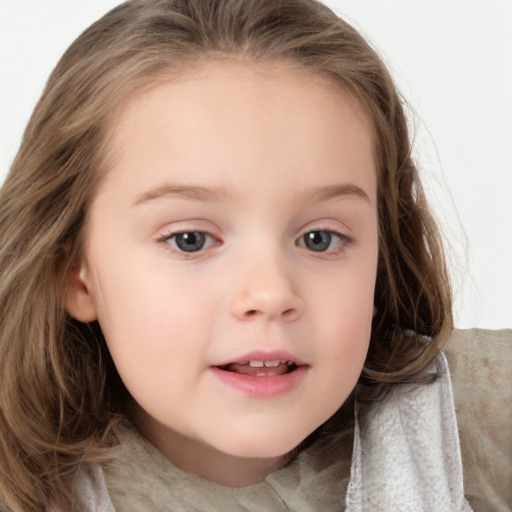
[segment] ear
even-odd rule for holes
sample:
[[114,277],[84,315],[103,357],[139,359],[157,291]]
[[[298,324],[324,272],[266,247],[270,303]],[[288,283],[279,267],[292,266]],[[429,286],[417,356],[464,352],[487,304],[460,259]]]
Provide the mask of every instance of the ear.
[[96,307],[90,289],[88,276],[86,270],[82,264],[78,267],[72,267],[67,279],[67,289],[65,299],[65,306],[69,314],[76,319],[82,322],[87,323],[91,322],[97,319]]

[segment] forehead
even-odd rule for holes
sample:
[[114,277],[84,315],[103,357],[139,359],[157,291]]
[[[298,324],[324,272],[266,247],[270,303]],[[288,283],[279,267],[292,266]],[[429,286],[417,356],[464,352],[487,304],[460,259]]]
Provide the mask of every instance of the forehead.
[[[372,129],[371,122],[358,103],[332,79],[312,73],[286,62],[248,62],[241,59],[209,60],[178,75],[163,74],[148,87],[130,95],[108,125],[110,152],[114,163],[109,166],[109,173],[113,175],[126,168],[125,162],[148,155],[164,169],[169,156],[179,161],[185,174],[203,163],[198,161],[208,153],[210,159],[212,180],[224,177],[232,164],[239,167],[242,158],[253,172],[258,172],[258,165],[291,166],[295,161],[303,166],[309,159],[318,172],[318,154],[321,147],[330,149],[325,152],[324,172],[333,166],[328,161],[328,155],[338,155],[351,168],[375,168]],[[288,164],[277,159],[289,158]]]

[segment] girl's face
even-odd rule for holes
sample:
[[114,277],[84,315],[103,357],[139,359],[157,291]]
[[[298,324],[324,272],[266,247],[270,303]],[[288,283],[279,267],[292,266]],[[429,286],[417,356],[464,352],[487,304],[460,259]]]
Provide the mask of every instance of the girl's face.
[[164,82],[130,100],[116,120],[113,132],[113,163],[91,206],[84,258],[68,301],[69,312],[82,321],[98,319],[117,368],[135,404],[131,412],[138,429],[178,466],[218,481],[222,479],[215,461],[264,461],[263,474],[222,483],[244,483],[261,477],[281,463],[285,455],[340,408],[359,378],[369,343],[378,252],[375,163],[369,122],[351,99],[332,84],[280,64],[246,64],[228,61],[207,64],[178,80]]

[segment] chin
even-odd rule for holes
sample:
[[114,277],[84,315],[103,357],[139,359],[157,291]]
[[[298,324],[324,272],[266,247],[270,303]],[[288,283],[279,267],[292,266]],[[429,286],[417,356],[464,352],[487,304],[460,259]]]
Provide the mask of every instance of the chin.
[[217,448],[226,453],[233,456],[245,458],[272,458],[281,457],[289,453],[297,447],[310,434],[302,435],[290,435],[290,432],[280,432],[270,432],[267,436],[259,435],[251,437],[247,435],[238,440],[234,436],[229,439],[229,443],[226,443],[227,439]]

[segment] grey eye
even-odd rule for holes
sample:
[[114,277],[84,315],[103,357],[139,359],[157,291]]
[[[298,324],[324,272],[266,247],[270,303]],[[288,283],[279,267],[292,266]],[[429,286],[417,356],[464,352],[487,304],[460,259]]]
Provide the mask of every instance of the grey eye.
[[173,235],[168,239],[169,243],[181,251],[189,253],[196,252],[201,250],[205,248],[207,240],[208,234],[201,232],[187,232]]
[[316,252],[321,252],[326,251],[330,247],[332,240],[332,233],[328,231],[322,230],[312,231],[305,234],[302,236],[304,246],[309,249]]

